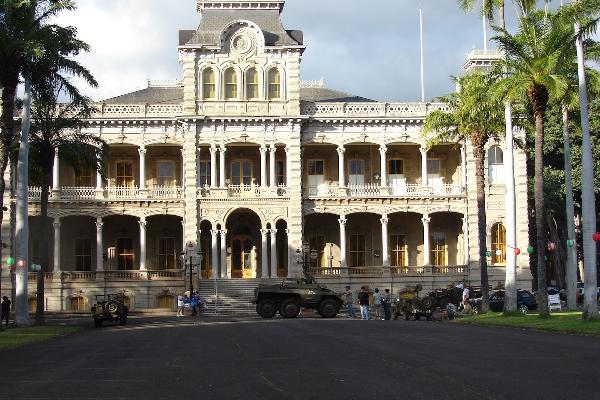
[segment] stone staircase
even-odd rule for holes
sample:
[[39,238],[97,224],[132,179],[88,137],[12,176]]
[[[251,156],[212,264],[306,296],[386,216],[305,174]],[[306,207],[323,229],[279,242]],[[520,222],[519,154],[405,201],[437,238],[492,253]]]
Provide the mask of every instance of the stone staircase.
[[241,316],[256,317],[255,305],[251,303],[254,293],[254,289],[261,283],[270,281],[259,279],[219,279],[217,280],[204,280],[200,281],[199,292],[202,299],[207,305],[207,309],[203,312],[208,315],[225,316]]

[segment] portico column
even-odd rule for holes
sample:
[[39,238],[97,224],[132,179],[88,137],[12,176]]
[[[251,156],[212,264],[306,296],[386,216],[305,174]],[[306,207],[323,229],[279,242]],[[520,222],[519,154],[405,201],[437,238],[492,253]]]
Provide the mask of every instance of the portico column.
[[61,248],[61,237],[60,232],[61,232],[60,228],[61,228],[60,218],[54,218],[53,226],[54,228],[54,267],[53,272],[56,273],[61,272],[61,266],[60,264],[61,256],[60,252]]
[[388,220],[387,215],[383,215],[380,220],[381,224],[382,246],[382,264],[384,268],[389,267],[389,263],[388,242]]
[[423,241],[424,245],[423,254],[423,265],[428,266],[426,265],[431,265],[430,256],[430,238],[429,227],[430,219],[429,214],[424,214],[422,219],[423,227]]
[[260,155],[260,187],[264,189],[267,185],[267,177],[266,179],[267,173],[267,163],[266,159],[267,149],[263,144],[259,149]]
[[209,148],[210,154],[210,163],[211,173],[210,184],[210,188],[216,188],[217,186],[217,170],[216,165],[217,151],[218,151],[216,147],[212,146]]
[[379,149],[381,162],[380,163],[380,171],[381,186],[386,188],[388,184],[387,179],[387,148],[385,145],[381,145]]
[[140,225],[140,271],[145,271],[146,269],[146,217],[140,217],[140,220],[138,221]]
[[223,144],[220,148],[220,177],[220,188],[226,188],[225,179],[225,158],[226,148]]
[[289,248],[290,240],[290,229],[285,229],[285,232],[287,240],[288,245],[286,249],[287,269],[287,276],[288,278],[292,278],[293,274],[293,265],[295,265],[293,261],[293,257],[292,253]]
[[52,191],[57,193],[60,189],[59,176],[59,150],[55,149],[54,161],[53,168],[53,180]]
[[347,268],[346,253],[346,225],[347,221],[345,218],[345,216],[341,216],[339,220],[338,219],[340,230],[340,267],[343,268]]
[[219,231],[214,228],[211,232],[211,252],[212,250],[211,259],[211,273],[213,279],[218,277],[219,252],[218,249],[218,239]]
[[268,269],[268,251],[267,238],[269,233],[269,229],[260,229],[262,245],[261,250],[261,278],[269,278]]
[[345,182],[344,161],[344,154],[345,150],[343,145],[341,145],[337,148],[338,156],[338,165],[339,183],[339,187],[345,187]]
[[272,144],[269,149],[270,155],[270,164],[269,168],[270,182],[270,186],[271,188],[275,188],[277,186],[275,172],[275,162],[276,148],[274,144]]
[[221,237],[221,278],[230,278],[229,268],[227,264],[227,245],[226,240],[227,230],[223,229],[220,233]]
[[469,263],[469,240],[468,221],[465,215],[462,219],[463,239],[463,265],[468,265]]
[[291,169],[290,150],[291,150],[287,145],[285,148],[286,160],[286,164],[285,181],[286,187],[290,187],[291,186],[291,182],[290,173]]
[[421,186],[426,187],[428,186],[428,178],[427,157],[427,150],[424,146],[420,147],[421,156],[422,168],[422,180],[421,178],[422,183]]
[[278,277],[277,272],[278,267],[277,262],[276,241],[276,239],[277,229],[272,229],[270,230],[271,240],[271,275],[270,273],[271,278],[276,278]]
[[97,260],[96,267],[96,271],[104,271],[103,264],[103,222],[101,217],[98,217],[96,221],[96,251],[97,255],[96,260]]
[[466,186],[467,177],[466,156],[466,143],[463,143],[461,147],[461,186],[464,187]]
[[139,175],[140,179],[139,188],[140,190],[144,190],[146,189],[145,176],[145,160],[146,150],[143,146],[138,149],[139,153]]

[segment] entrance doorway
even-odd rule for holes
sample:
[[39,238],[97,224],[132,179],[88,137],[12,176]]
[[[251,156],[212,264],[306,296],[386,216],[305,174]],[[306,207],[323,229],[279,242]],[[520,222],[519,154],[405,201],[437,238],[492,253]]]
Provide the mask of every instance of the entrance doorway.
[[253,266],[255,257],[254,254],[254,248],[251,236],[247,235],[236,235],[231,237],[232,259],[232,278],[238,278],[249,279],[253,278]]

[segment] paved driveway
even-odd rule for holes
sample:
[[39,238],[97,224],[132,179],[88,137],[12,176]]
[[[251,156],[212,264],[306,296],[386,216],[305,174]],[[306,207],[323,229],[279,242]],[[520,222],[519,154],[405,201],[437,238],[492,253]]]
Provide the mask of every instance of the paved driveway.
[[490,328],[431,322],[326,320],[318,318],[303,318],[295,320],[219,320],[204,316],[200,319],[182,318],[132,318],[126,327],[112,326],[0,353],[0,398],[117,399],[133,398],[146,399],[375,399],[529,399],[598,398],[600,338],[532,332],[505,328]]

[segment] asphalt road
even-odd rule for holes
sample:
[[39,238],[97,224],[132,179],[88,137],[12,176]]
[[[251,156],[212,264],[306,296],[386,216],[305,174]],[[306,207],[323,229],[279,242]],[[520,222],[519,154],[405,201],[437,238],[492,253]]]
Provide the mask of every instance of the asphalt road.
[[367,321],[340,319],[301,318],[294,320],[273,319],[219,320],[204,316],[199,319],[185,318],[131,318],[128,327],[109,326],[18,349],[0,352],[0,399],[341,399],[562,399],[599,398],[598,379],[600,375],[600,338],[535,332],[504,328],[490,328],[420,321]]

